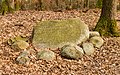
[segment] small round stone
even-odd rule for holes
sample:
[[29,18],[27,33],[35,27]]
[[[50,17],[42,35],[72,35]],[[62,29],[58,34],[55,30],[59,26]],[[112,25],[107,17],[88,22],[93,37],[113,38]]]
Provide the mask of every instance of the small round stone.
[[48,61],[53,61],[51,60],[55,59],[55,53],[49,50],[42,50],[37,53],[37,57],[38,59],[42,59]]
[[90,31],[89,33],[89,37],[98,36],[100,36],[99,32],[95,31]]
[[29,56],[28,58],[29,54],[27,51],[25,51],[21,53],[16,60],[19,64],[24,64],[30,61],[30,60]]
[[82,45],[84,52],[88,55],[89,55],[93,54],[95,50],[93,44],[91,43],[83,43]]
[[61,50],[61,56],[62,56],[66,58],[74,59],[78,59],[82,57],[84,53],[82,48],[81,48],[78,46],[77,46],[66,45],[62,47]]
[[95,36],[90,38],[90,42],[93,43],[94,46],[98,48],[99,48],[103,45],[104,41],[100,36]]
[[30,46],[29,45],[27,42],[26,42],[22,40],[18,40],[20,41],[16,41],[16,42],[12,44],[12,48],[19,49],[25,49]]
[[29,45],[27,42],[26,42],[21,40],[17,42],[19,48],[21,49],[25,49],[30,46]]

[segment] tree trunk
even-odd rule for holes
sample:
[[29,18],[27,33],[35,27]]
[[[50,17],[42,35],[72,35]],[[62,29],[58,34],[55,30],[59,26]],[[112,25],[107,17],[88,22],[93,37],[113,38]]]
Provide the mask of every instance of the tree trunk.
[[59,6],[59,2],[60,1],[56,0],[56,5]]
[[9,5],[11,9],[14,9],[14,2],[16,1],[12,0],[9,0]]
[[95,30],[99,32],[103,37],[103,35],[106,36],[120,36],[120,34],[118,32],[117,24],[115,19],[116,11],[116,4],[117,0],[103,0],[103,2],[102,7],[103,5],[101,15],[99,20],[95,28]]
[[85,6],[84,7],[88,9],[89,9],[89,0],[85,0],[85,5],[84,3]]
[[81,9],[84,9],[84,0],[81,0]]
[[17,0],[15,0],[15,10],[19,11],[18,10],[22,7],[20,5],[21,1]]
[[98,0],[96,6],[98,8],[102,8],[102,4],[103,0]]
[[8,11],[8,0],[3,0],[5,1],[2,1],[1,9],[2,15],[5,15]]

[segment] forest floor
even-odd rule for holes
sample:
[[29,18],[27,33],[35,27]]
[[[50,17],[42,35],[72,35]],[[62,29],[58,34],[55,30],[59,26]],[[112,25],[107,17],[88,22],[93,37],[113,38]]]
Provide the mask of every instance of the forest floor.
[[[93,55],[87,56],[89,55],[84,55],[83,58],[82,58],[78,60],[73,60],[62,58],[60,55],[60,51],[58,50],[53,50],[56,54],[57,56],[55,60],[53,61],[47,62],[43,60],[37,60],[33,53],[32,55],[31,53],[31,59],[29,63],[25,65],[17,64],[15,61],[15,60],[21,52],[22,51],[16,52],[15,52],[10,46],[5,43],[7,40],[13,37],[20,35],[31,36],[32,31],[33,27],[34,26],[40,21],[42,16],[43,16],[42,20],[58,19],[62,19],[73,18],[78,17],[88,25],[90,30],[92,31],[96,24],[99,18],[100,14],[100,10],[96,9],[92,9],[88,11],[76,11],[76,10],[60,12],[44,11],[18,11],[13,14],[8,14],[4,16],[0,16],[0,75],[119,75],[120,73],[120,37],[102,37],[104,40],[104,45],[100,48],[95,48],[95,51]],[[116,18],[120,20],[120,12],[118,12]],[[119,27],[120,26],[120,22],[118,22]]]

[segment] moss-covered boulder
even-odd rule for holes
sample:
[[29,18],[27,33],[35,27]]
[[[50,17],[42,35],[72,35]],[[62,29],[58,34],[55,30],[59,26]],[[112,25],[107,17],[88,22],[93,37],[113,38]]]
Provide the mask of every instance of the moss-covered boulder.
[[34,28],[33,37],[33,41],[32,39],[33,45],[37,48],[56,48],[60,47],[60,48],[65,45],[68,44],[79,44],[84,41],[86,41],[89,37],[89,31],[88,26],[79,19],[77,18],[73,19],[61,20],[59,20],[41,21],[43,22],[37,23],[39,24],[35,27]]

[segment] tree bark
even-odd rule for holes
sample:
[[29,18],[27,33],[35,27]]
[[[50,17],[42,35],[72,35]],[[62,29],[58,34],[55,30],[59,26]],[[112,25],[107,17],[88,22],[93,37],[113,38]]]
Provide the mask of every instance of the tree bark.
[[88,9],[89,9],[89,0],[85,0],[85,6],[84,7]]
[[106,36],[120,36],[120,34],[118,32],[117,24],[115,19],[116,11],[117,7],[116,9],[117,6],[116,5],[117,0],[103,0],[103,2],[102,7],[103,5],[100,18],[95,28],[95,30],[99,32],[103,37],[103,35]]
[[102,4],[103,0],[97,0],[96,8],[97,7],[98,8],[102,8]]

